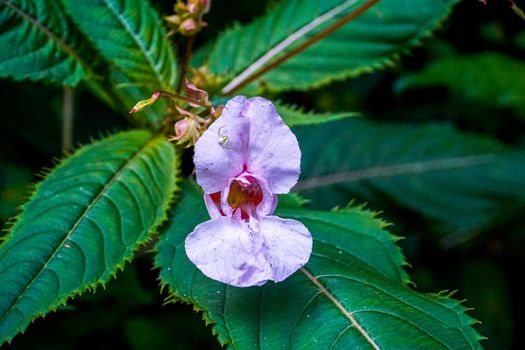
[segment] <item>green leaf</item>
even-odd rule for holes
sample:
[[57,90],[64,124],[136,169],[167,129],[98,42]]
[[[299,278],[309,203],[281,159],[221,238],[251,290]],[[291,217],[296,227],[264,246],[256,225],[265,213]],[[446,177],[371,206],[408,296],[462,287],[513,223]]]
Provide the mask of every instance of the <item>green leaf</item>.
[[0,249],[0,341],[9,341],[18,333],[24,330],[31,321],[61,306],[71,297],[108,282],[118,269],[122,269],[125,262],[131,260],[134,251],[145,242],[163,219],[175,187],[176,160],[173,146],[161,137],[154,137],[145,130],[121,133],[81,149],[48,174],[44,180],[38,184],[32,198],[22,208],[22,212],[11,229]]
[[519,209],[525,202],[525,152],[514,151],[487,137],[460,133],[447,125],[435,124],[416,126],[403,124],[372,122],[359,118],[354,118],[310,128],[297,128],[296,132],[302,151],[302,179],[296,187],[319,208],[330,208],[336,205],[345,205],[353,197],[372,201],[376,205],[390,201],[420,213],[444,225],[445,231],[456,230],[464,232],[485,227]]
[[356,117],[361,115],[359,113],[353,112],[323,113],[323,114],[311,112],[305,112],[299,108],[295,106],[285,105],[281,104],[277,104],[276,107],[278,112],[288,126],[315,125],[333,121],[335,121],[350,117]]
[[81,43],[78,35],[69,21],[59,3],[55,1],[35,0],[0,0],[0,58],[0,77],[10,77],[17,80],[29,79],[34,80],[45,80],[64,85],[75,85],[82,79],[88,75],[93,74],[90,64],[85,55],[85,47]]
[[[176,77],[176,66],[174,53],[159,15],[146,0],[87,0],[83,1],[61,0],[75,22],[106,60],[112,64],[112,76],[118,92],[122,95],[123,101],[131,107],[139,100],[147,98],[156,90],[172,90],[174,86]],[[157,113],[150,111],[145,112],[149,119],[157,120],[162,118],[158,108]]]
[[323,349],[373,348],[394,349],[422,348],[429,349],[480,349],[479,336],[471,326],[473,321],[458,303],[442,295],[424,295],[411,290],[402,282],[404,273],[400,267],[405,261],[394,243],[395,238],[385,231],[383,222],[375,218],[373,213],[357,208],[349,208],[334,212],[322,212],[299,209],[280,210],[279,215],[300,220],[310,229],[314,238],[313,254],[305,269],[297,272],[281,284],[267,283],[264,287],[236,288],[213,281],[202,274],[187,258],[184,252],[184,240],[197,224],[209,219],[204,206],[201,191],[191,182],[183,186],[182,198],[172,213],[178,220],[170,222],[158,246],[157,263],[162,283],[168,285],[174,300],[192,303],[197,310],[204,312],[205,321],[215,323],[214,330],[222,344],[228,344],[234,349],[318,348]]
[[[393,64],[400,54],[417,44],[441,23],[456,0],[437,1],[433,0],[382,0],[366,12],[255,81],[251,91],[256,91],[258,85],[264,90],[276,91],[291,90],[304,90],[326,84],[332,81],[353,77]],[[208,64],[211,72],[222,77],[227,84],[221,92],[228,93],[243,79],[271,63],[276,59],[306,42],[316,34],[336,23],[366,1],[362,0],[332,0],[319,2],[315,0],[288,0],[270,9],[266,15],[245,26],[236,26],[222,34],[214,44],[208,59]]]
[[494,52],[487,52],[471,55],[459,55],[449,54],[427,65],[420,71],[407,74],[399,79],[396,83],[395,89],[400,92],[412,89],[439,86],[443,86],[451,92],[452,96],[464,103],[471,103],[484,108],[510,109],[521,117],[525,119],[525,97],[523,93],[525,89],[525,82],[515,77],[525,75],[525,63],[506,55]]

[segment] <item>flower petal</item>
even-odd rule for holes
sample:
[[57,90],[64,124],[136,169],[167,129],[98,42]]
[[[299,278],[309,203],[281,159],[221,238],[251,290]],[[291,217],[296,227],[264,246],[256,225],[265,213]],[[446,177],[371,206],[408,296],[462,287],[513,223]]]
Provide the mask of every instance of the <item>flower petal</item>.
[[297,139],[290,129],[283,121],[270,101],[260,97],[254,97],[248,100],[247,109],[244,113],[250,120],[250,134],[248,151],[247,168],[248,171],[266,180],[272,192],[277,194],[282,193],[287,193],[297,182],[300,172],[300,166],[301,154]]
[[241,117],[242,111],[246,108],[247,100],[245,97],[239,96],[228,101],[221,116],[206,130],[198,140],[195,145],[194,161],[197,181],[203,188],[206,193],[220,192],[227,186],[230,179],[238,175],[243,171],[248,145],[250,129],[249,120]]
[[221,217],[216,219],[204,222],[196,227],[193,233],[187,236],[185,243],[185,248],[188,258],[207,276],[218,281],[239,287],[249,287],[263,284],[272,277],[272,271],[262,252],[262,246],[263,242],[260,235],[254,233],[249,227],[247,222],[240,220],[233,220],[229,217]]
[[217,198],[218,196],[219,201],[218,202],[214,201],[213,197],[217,195],[217,193],[213,194],[209,194],[205,193],[204,196],[204,201],[208,212],[211,218],[211,219],[215,219],[224,215],[222,211],[220,200],[220,194],[219,192]]
[[300,160],[301,154],[297,140],[295,136],[277,113],[275,107],[270,101],[260,97],[248,98],[238,96],[227,102],[222,114],[203,134],[196,143],[194,159],[196,170],[197,181],[207,193],[222,191],[227,185],[229,179],[239,175],[245,170],[258,177],[266,179],[272,193],[287,193],[296,183],[300,173]]
[[312,250],[312,238],[309,231],[303,224],[298,221],[290,219],[285,219],[275,216],[262,217],[258,222],[259,228],[264,240],[264,256],[272,271],[271,281],[279,282],[285,279],[307,263],[310,257]]
[[275,216],[269,216],[249,223],[241,220],[235,220],[229,217],[222,217],[202,223],[186,238],[185,248],[188,258],[207,276],[218,281],[239,287],[247,287],[261,285],[270,280],[277,282],[284,280],[307,262],[310,256],[312,248],[312,238],[307,228],[298,221],[280,218]]

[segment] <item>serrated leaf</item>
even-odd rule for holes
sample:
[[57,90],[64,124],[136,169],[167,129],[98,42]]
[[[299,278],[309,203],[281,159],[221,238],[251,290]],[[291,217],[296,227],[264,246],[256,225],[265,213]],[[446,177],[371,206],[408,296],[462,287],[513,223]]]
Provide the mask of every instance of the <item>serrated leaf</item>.
[[525,89],[525,83],[515,77],[525,75],[525,63],[506,55],[494,52],[485,52],[471,55],[458,55],[450,54],[430,63],[420,71],[406,74],[396,82],[395,88],[398,93],[411,89],[440,86],[445,87],[454,97],[463,103],[468,102],[484,108],[509,109],[513,111],[521,118],[525,118],[525,97],[523,93]]
[[[372,71],[392,64],[399,55],[418,43],[440,24],[448,14],[452,5],[457,0],[419,0],[415,2],[408,0],[382,0],[360,16],[256,80],[248,90],[255,93],[260,86],[264,90],[276,91],[291,90],[303,90]],[[226,84],[222,93],[229,93],[239,82],[294,48],[304,43],[316,34],[332,25],[367,1],[361,0],[300,1],[288,0],[270,9],[266,15],[245,26],[237,26],[223,33],[214,44],[208,59],[208,64],[211,72],[223,77]]]
[[276,108],[278,112],[288,126],[315,125],[340,120],[345,118],[361,116],[359,115],[361,114],[354,112],[321,113],[306,112],[294,106],[285,105],[281,104],[277,104]]
[[[61,0],[75,22],[106,60],[112,64],[112,68],[119,72],[111,72],[118,91],[130,108],[138,101],[148,97],[156,90],[172,90],[174,86],[176,77],[176,66],[174,53],[159,15],[151,6],[147,0],[87,0],[83,1]],[[162,118],[161,112],[150,109],[145,112],[149,120],[156,121]],[[136,95],[142,96],[137,100]]]
[[30,201],[25,204],[21,213],[0,248],[0,342],[9,341],[18,333],[24,330],[31,321],[62,305],[71,297],[106,283],[124,263],[132,258],[133,251],[149,238],[150,234],[163,219],[175,186],[176,159],[173,147],[161,137],[154,137],[147,131],[134,131],[121,133],[83,148],[65,160],[39,183]]
[[251,288],[234,288],[207,278],[188,260],[184,252],[184,238],[195,226],[208,218],[200,190],[192,183],[183,185],[182,198],[172,213],[177,217],[177,223],[171,222],[158,245],[157,265],[160,269],[161,282],[168,286],[174,300],[191,303],[196,309],[204,312],[205,321],[213,323],[220,342],[234,349],[298,349],[317,348],[352,349],[356,348],[395,349],[421,348],[430,349],[480,349],[479,336],[471,326],[473,321],[458,303],[444,296],[423,295],[412,290],[402,283],[399,273],[403,258],[394,243],[394,238],[383,229],[384,224],[371,213],[355,207],[338,212],[326,213],[301,209],[288,209],[281,211],[278,215],[299,219],[310,229],[314,238],[314,248],[312,256],[304,271],[299,271],[282,283],[268,283],[264,286]]
[[86,76],[92,74],[92,70],[85,54],[85,46],[81,44],[80,39],[68,19],[59,3],[55,1],[33,0],[0,0],[0,52],[0,77],[11,77],[17,80],[29,79],[34,80],[45,80],[64,85],[75,85]]
[[487,137],[461,133],[445,124],[415,125],[367,121],[358,117],[311,128],[297,128],[296,133],[302,149],[302,179],[296,187],[319,208],[330,208],[336,205],[345,205],[351,197],[370,201],[376,206],[387,201],[409,208],[439,222],[445,231],[467,231],[486,227],[501,217],[518,210],[525,202],[525,152],[514,151]]

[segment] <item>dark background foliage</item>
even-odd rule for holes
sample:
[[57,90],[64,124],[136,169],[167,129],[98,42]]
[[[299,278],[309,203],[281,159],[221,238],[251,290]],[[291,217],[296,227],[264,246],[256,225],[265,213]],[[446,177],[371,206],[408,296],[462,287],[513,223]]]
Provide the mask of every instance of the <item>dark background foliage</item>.
[[[397,68],[380,71],[346,82],[336,83],[307,93],[289,92],[281,99],[319,111],[359,111],[371,119],[417,123],[436,121],[450,122],[459,129],[493,137],[516,148],[523,148],[525,144],[525,111],[495,103],[498,94],[497,87],[488,87],[487,99],[473,100],[444,83],[400,89],[400,81],[414,73],[422,71],[433,61],[443,59],[452,61],[449,74],[454,82],[453,64],[469,61],[472,54],[494,53],[519,61],[525,58],[525,23],[512,12],[505,1],[490,1],[486,7],[474,0],[466,0],[457,7],[442,29],[423,46],[404,56]],[[525,209],[517,208],[516,215],[486,229],[470,233],[467,238],[457,241],[441,233],[434,225],[410,210],[400,208],[388,198],[379,198],[367,205],[374,210],[385,210],[382,216],[394,224],[391,231],[406,238],[400,243],[412,266],[410,273],[418,289],[425,292],[446,289],[458,289],[457,299],[468,299],[468,305],[476,308],[470,314],[483,322],[478,330],[489,339],[482,344],[488,349],[525,348],[524,341],[518,336],[523,323],[521,316],[525,310],[520,269],[525,263],[522,251],[525,246]],[[176,304],[163,305],[166,294],[159,293],[157,271],[151,269],[151,256],[142,255],[103,290],[99,288],[95,294],[88,293],[70,302],[68,307],[35,321],[24,336],[16,337],[12,344],[4,347],[15,349],[78,349],[85,348],[164,349],[198,349],[219,347],[211,332],[191,306]],[[39,179],[33,174],[46,167],[51,167],[54,159],[61,158],[61,88],[35,83],[0,80],[0,225],[2,229],[30,191],[31,184]],[[126,128],[127,122],[80,88],[75,91],[75,117],[74,140],[79,144],[113,131]],[[235,21],[246,22],[261,14],[267,6],[266,1],[214,0],[212,12],[205,18],[210,25],[198,36],[198,46]],[[509,67],[503,60],[494,59],[492,69],[504,76]],[[171,1],[154,1],[154,5],[164,13],[171,12]],[[475,73],[482,77],[487,72],[481,69]],[[523,74],[516,73],[515,80],[523,79]],[[476,89],[480,86],[466,86],[464,90]],[[357,203],[364,202],[364,198],[356,198]]]

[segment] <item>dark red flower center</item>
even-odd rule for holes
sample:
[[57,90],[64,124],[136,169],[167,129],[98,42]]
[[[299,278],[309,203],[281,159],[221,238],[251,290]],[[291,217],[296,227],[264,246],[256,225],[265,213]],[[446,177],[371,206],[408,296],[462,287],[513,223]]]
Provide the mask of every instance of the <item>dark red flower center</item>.
[[255,178],[251,176],[246,176],[245,178],[247,182],[237,180],[233,181],[230,187],[230,191],[228,197],[228,202],[231,208],[241,210],[241,219],[246,220],[249,218],[250,213],[254,213],[256,208],[262,201],[263,195],[261,187]]

